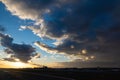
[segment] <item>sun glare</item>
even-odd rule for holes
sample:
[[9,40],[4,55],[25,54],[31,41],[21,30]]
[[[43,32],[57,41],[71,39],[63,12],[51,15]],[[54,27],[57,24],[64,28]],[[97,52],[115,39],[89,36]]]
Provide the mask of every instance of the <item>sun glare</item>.
[[29,64],[30,63],[25,63],[18,61],[20,62],[11,62],[5,61],[1,61],[0,64],[1,64],[0,68],[31,68],[38,67],[37,65]]
[[22,68],[26,67],[26,64],[21,62],[15,62],[14,61],[13,66],[17,68]]

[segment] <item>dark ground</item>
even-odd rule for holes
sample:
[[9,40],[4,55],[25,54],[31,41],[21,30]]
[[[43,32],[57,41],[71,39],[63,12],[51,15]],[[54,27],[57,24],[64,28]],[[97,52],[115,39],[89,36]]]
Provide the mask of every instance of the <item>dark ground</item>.
[[120,69],[118,68],[90,68],[86,69],[88,68],[83,69],[71,68],[67,69],[67,68],[62,69],[58,69],[42,68],[36,68],[34,69],[1,69],[0,72],[0,80],[120,80]]

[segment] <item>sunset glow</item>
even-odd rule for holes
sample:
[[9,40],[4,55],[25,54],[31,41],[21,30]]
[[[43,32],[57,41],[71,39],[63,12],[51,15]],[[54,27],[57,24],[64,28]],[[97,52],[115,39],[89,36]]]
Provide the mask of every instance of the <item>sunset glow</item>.
[[5,61],[1,61],[0,64],[1,64],[0,68],[30,68],[39,67],[37,65],[29,64],[30,63],[17,62],[11,62]]
[[13,65],[14,67],[19,68],[27,67],[25,63],[19,62],[14,62]]

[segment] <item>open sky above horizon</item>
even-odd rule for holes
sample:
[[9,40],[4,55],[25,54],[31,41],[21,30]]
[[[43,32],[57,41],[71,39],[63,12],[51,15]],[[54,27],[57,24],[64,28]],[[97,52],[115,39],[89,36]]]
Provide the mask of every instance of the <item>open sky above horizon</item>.
[[120,53],[120,1],[118,0],[0,0],[0,68],[10,68],[29,67],[33,67],[45,65],[49,67],[98,67],[96,66],[105,67],[120,67],[120,57],[119,59]]

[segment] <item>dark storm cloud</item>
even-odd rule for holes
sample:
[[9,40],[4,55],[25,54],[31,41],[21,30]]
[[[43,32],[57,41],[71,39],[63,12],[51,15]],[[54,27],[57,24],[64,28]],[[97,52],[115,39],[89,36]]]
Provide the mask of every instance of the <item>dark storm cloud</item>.
[[[32,58],[30,57],[33,57],[36,56],[37,53],[36,52],[35,50],[36,49],[31,46],[32,45],[24,44],[19,44],[13,43],[13,38],[6,34],[0,33],[1,43],[2,46],[6,48],[4,51],[9,54],[15,55],[10,58],[6,58],[3,60],[7,60],[12,61],[13,60],[14,62],[15,58],[17,58],[21,60],[21,61],[26,62]],[[36,53],[36,54],[33,55],[35,56],[32,56],[33,53]]]
[[[113,61],[120,61],[120,60],[118,56],[120,56],[120,45],[120,9],[120,0],[68,0],[39,0],[35,1],[31,0],[18,0],[14,1],[15,0],[4,1],[6,0],[2,1],[6,6],[9,11],[23,19],[29,19],[34,20],[37,22],[34,24],[39,23],[40,23],[39,20],[44,20],[40,22],[42,23],[41,24],[37,24],[37,29],[35,25],[28,27],[24,27],[24,29],[29,29],[31,30],[41,38],[41,37],[45,37],[56,40],[59,44],[53,48],[48,45],[43,44],[40,42],[36,42],[37,46],[38,46],[42,49],[48,52],[48,51],[63,52],[67,54],[72,54],[77,55],[84,49],[88,50],[86,55],[93,55],[97,56],[99,60],[110,61],[106,59],[109,59]],[[69,36],[66,38],[62,37],[65,35]],[[8,40],[7,43],[11,41],[12,40]],[[21,1],[21,4],[17,3]],[[11,8],[11,5],[15,7]],[[17,4],[18,5],[20,6],[18,8]],[[63,42],[58,42],[61,41]],[[14,46],[16,45],[15,43]]]
[[[46,31],[46,35],[48,35],[52,37],[56,37],[58,38],[64,35],[68,35],[70,37],[64,41],[63,44],[58,45],[56,48],[44,47],[51,50],[56,50],[59,52],[64,52],[68,54],[77,54],[83,49],[87,49],[88,51],[88,55],[96,55],[97,53],[97,56],[103,54],[105,55],[100,59],[106,60],[105,56],[111,57],[109,58],[116,61],[120,60],[118,56],[120,56],[120,43],[119,45],[120,41],[120,11],[118,10],[120,7],[120,1],[118,0],[76,0],[71,0],[72,2],[72,3],[65,0],[65,2],[64,3],[60,3],[60,6],[58,7],[54,7],[51,9],[51,13],[46,13],[43,15],[43,19],[45,20]],[[72,48],[70,47],[73,46]]]

